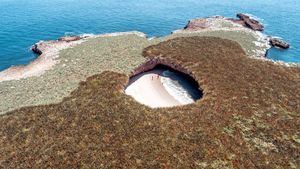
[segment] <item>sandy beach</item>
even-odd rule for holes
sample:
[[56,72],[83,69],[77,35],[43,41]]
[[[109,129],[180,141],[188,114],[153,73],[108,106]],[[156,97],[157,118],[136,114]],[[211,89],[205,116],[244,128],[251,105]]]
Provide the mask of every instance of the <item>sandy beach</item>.
[[163,85],[161,81],[161,77],[160,76],[163,72],[163,70],[152,70],[151,71],[140,74],[132,78],[128,86],[125,90],[125,93],[135,98],[137,101],[153,108],[162,107],[170,107],[178,105],[182,105],[181,104],[177,99],[170,95]]

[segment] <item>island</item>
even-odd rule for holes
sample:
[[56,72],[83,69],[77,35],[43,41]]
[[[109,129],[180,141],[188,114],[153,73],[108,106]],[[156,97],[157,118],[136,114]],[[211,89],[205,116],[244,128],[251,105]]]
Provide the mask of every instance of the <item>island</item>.
[[[300,150],[300,66],[274,61],[265,58],[267,51],[271,47],[270,38],[261,34],[262,26],[255,30],[250,27],[258,23],[240,14],[241,21],[218,16],[191,20],[185,28],[174,31],[171,35],[157,38],[148,38],[142,32],[129,32],[69,37],[64,37],[57,40],[37,42],[31,49],[41,55],[29,65],[13,67],[0,72],[0,114],[0,147],[0,166],[4,168],[79,168],[255,168],[298,168],[300,164],[299,158]],[[180,104],[169,101],[172,105],[149,106],[127,93],[126,89],[139,77],[151,78],[144,75],[156,73],[163,78],[162,67],[187,77],[197,89],[199,96],[190,103]],[[166,92],[163,98],[170,99],[171,95],[160,86],[160,92]],[[146,84],[140,85],[147,90]]]

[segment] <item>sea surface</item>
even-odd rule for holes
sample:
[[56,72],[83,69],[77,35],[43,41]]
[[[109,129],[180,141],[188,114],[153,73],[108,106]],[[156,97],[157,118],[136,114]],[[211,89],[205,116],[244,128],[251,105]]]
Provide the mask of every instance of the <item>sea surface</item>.
[[149,37],[166,35],[175,30],[184,27],[189,19],[200,17],[205,17],[215,15],[221,15],[229,17],[235,17],[236,13],[242,12],[257,16],[266,25],[265,34],[281,37],[291,43],[291,48],[287,50],[281,50],[273,49],[269,52],[268,57],[275,60],[281,60],[287,62],[300,62],[300,0],[262,0],[264,1],[243,0],[156,0],[68,0],[0,0],[0,70],[3,70],[13,65],[18,65],[27,64],[38,57],[29,51],[30,46],[40,40],[49,40],[56,39],[65,35],[74,35],[88,33],[96,34],[113,32],[137,30],[146,33]]

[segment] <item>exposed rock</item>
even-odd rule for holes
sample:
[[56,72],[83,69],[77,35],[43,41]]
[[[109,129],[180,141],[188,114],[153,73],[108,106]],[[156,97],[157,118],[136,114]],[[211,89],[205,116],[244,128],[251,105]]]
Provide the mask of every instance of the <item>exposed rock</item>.
[[62,41],[68,42],[75,41],[82,39],[80,36],[65,36],[67,37],[62,37],[57,40]]
[[[258,21],[245,14],[240,13],[236,15],[239,18],[225,18],[221,16],[217,16],[206,18],[199,18],[190,20],[183,30],[189,31],[210,30],[218,30],[222,29],[227,28],[229,30],[237,30],[239,29],[239,25],[241,25],[246,28],[248,28],[255,31],[262,31],[264,30],[264,26]],[[267,38],[264,40],[272,46],[271,46],[283,49],[288,49],[291,45],[281,39],[275,38]],[[233,27],[228,26],[226,27],[226,23],[225,21],[238,24],[237,26],[231,26]],[[265,55],[267,55],[267,51],[266,50]]]
[[56,40],[46,41],[41,41],[33,45],[31,48],[32,51],[37,54],[40,55],[44,52],[43,51],[47,50],[48,48],[52,48],[53,46],[54,45],[66,43],[80,40],[84,38],[85,37],[75,36],[65,36],[67,37],[62,37],[55,41]]
[[221,19],[231,21],[238,24],[251,29],[255,31],[262,31],[264,30],[264,26],[258,21],[254,19],[250,18],[250,16],[243,14],[239,13],[241,14],[237,14],[237,17],[240,19],[230,18],[225,18],[221,16],[216,16],[208,18],[199,18],[190,20],[186,26],[183,28],[186,30],[198,30],[210,28],[217,26],[213,24],[212,19]]
[[284,49],[288,49],[290,46],[290,44],[280,39],[276,38],[270,38],[270,44],[274,47],[276,47]]
[[262,31],[264,30],[264,26],[258,21],[249,17],[250,16],[241,13],[237,14],[237,17],[241,20],[236,22],[238,23],[241,22],[245,22],[243,23],[241,24],[244,25],[245,25],[251,29],[257,31]]
[[194,30],[205,29],[209,27],[210,26],[206,18],[201,18],[197,19],[194,19],[190,20],[186,26],[185,25],[184,29],[189,30]]
[[172,32],[173,33],[177,33],[182,31],[192,31],[209,30],[221,30],[219,29],[228,30],[238,29],[242,28],[238,25],[237,27],[237,24],[234,24],[229,20],[221,16],[212,16],[214,17],[202,18],[198,18],[189,20],[188,24],[181,30],[177,30]]
[[32,51],[37,54],[40,55],[42,54],[42,52],[39,48],[39,46],[36,42],[36,44],[34,44],[31,48]]
[[41,41],[33,45],[31,48],[32,51],[37,54],[40,55],[45,51],[48,49],[53,47],[53,45],[60,43],[57,41],[53,41],[53,40],[51,41]]

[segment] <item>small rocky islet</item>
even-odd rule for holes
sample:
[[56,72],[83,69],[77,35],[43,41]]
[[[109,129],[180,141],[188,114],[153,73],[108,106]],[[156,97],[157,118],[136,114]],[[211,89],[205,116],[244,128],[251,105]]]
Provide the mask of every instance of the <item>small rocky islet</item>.
[[[0,105],[0,122],[1,126],[0,133],[0,166],[4,168],[73,168],[77,167],[88,168],[298,168],[300,164],[299,156],[300,152],[300,70],[298,66],[274,62],[265,58],[265,54],[272,44],[280,47],[268,37],[263,37],[255,31],[262,31],[263,27],[260,23],[245,15],[238,15],[240,20],[221,17],[214,17],[191,20],[184,29],[175,31],[169,36],[151,39],[147,39],[144,34],[136,32],[78,37],[65,37],[55,41],[39,42],[32,49],[41,55],[38,60],[24,67],[15,67],[0,73],[1,100]],[[203,98],[193,104],[169,108],[152,109],[139,103],[124,93],[124,88],[131,76],[148,70],[159,63],[189,75],[195,79],[203,91]],[[53,63],[44,69],[32,69],[45,61]]]

